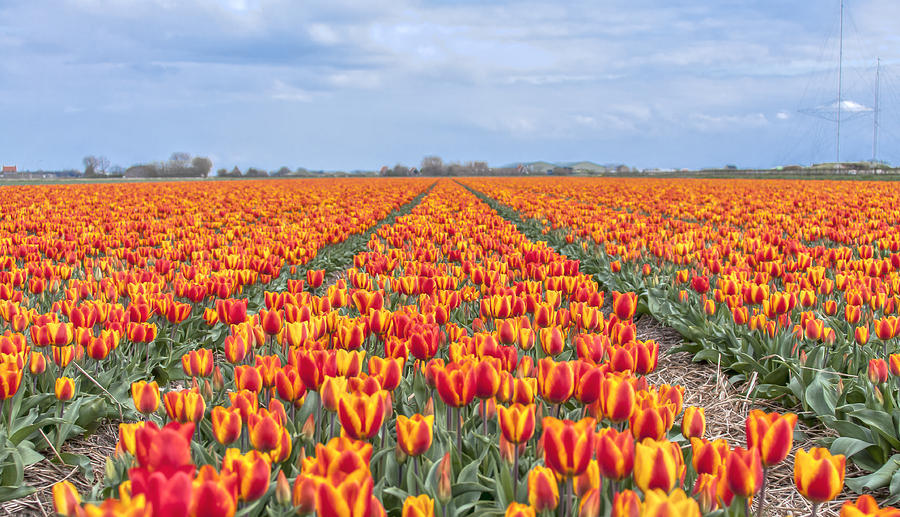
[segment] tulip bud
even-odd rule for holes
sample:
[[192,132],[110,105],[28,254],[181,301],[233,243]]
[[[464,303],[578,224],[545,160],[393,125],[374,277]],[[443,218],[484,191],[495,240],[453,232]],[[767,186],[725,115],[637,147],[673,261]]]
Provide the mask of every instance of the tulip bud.
[[214,369],[213,376],[213,386],[216,391],[219,392],[223,390],[225,386],[224,379],[220,369],[217,364]]
[[428,401],[426,403],[423,413],[424,416],[434,415],[434,404],[433,397],[429,397]]
[[312,415],[311,413],[303,425],[301,430],[301,434],[305,440],[310,441],[314,440],[315,432],[315,428],[316,424],[313,413]]
[[450,501],[452,494],[452,483],[451,479],[452,473],[452,466],[449,452],[444,455],[439,466],[439,474],[437,490],[437,499],[442,505],[446,505]]
[[208,379],[204,379],[204,384],[201,393],[204,399],[208,401],[211,401],[213,397],[213,392],[212,387]]
[[290,485],[285,475],[283,470],[280,470],[277,477],[275,494],[276,496],[276,500],[280,505],[285,506],[289,505],[291,503],[292,493]]
[[117,480],[116,471],[115,465],[111,457],[107,457],[105,463],[105,479],[113,482]]
[[397,463],[401,465],[404,464],[408,457],[408,455],[398,443],[394,449],[395,459]]

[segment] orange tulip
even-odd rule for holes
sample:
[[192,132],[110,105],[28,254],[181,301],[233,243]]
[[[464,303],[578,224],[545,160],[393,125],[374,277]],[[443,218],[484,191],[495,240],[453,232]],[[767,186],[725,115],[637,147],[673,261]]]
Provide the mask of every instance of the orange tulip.
[[896,336],[898,332],[897,327],[900,326],[900,320],[896,317],[886,317],[882,319],[877,319],[873,321],[875,335],[880,339],[884,341],[891,339]]
[[692,406],[685,408],[682,420],[682,435],[689,440],[693,437],[702,437],[705,431],[705,408]]
[[672,409],[667,405],[656,406],[651,400],[645,407],[637,407],[629,420],[629,426],[636,440],[638,441],[648,438],[655,440],[664,440],[668,431],[673,413]]
[[234,407],[226,408],[219,406],[215,406],[211,412],[211,420],[214,437],[220,443],[227,446],[235,441],[240,437],[242,430],[242,422],[240,410]]
[[795,459],[794,474],[796,488],[802,496],[816,504],[832,500],[841,492],[844,482],[846,462],[844,455],[832,455],[827,448],[812,448],[808,451],[801,449],[797,451]]
[[733,494],[745,498],[750,498],[759,491],[762,485],[763,477],[762,465],[758,450],[753,447],[749,450],[737,447],[727,455],[725,466],[725,473],[729,489]]
[[53,485],[52,492],[52,496],[54,511],[61,516],[68,517],[79,515],[83,512],[80,507],[81,500],[77,490],[71,482],[67,481],[62,481]]
[[138,381],[131,384],[132,397],[136,410],[143,414],[149,414],[157,411],[160,403],[160,394],[158,385],[156,381],[147,382],[145,381]]
[[593,430],[596,423],[593,418],[585,418],[577,422],[566,420],[560,420],[550,417],[545,417],[542,422],[543,430],[542,440],[545,464],[560,476],[565,477],[577,476],[586,470],[593,455],[595,435]]
[[900,354],[891,354],[889,357],[889,370],[892,376],[900,376]]
[[632,473],[634,462],[634,454],[635,448],[634,439],[629,431],[618,431],[610,427],[601,429],[597,436],[596,456],[599,469],[602,476],[609,479],[620,480],[624,479]]
[[516,502],[512,502],[507,508],[504,517],[536,517],[535,510],[529,505]]
[[640,517],[642,504],[639,498],[635,492],[631,490],[625,490],[615,494],[613,501],[613,505],[611,517]]
[[645,500],[642,507],[642,517],[700,517],[701,513],[697,501],[688,497],[683,490],[678,489],[669,493],[663,490],[657,489],[645,493]]
[[867,326],[859,326],[854,328],[854,339],[858,345],[862,346],[866,344],[869,340],[870,336],[869,327]]
[[221,473],[234,473],[237,477],[237,493],[240,500],[247,502],[253,501],[263,496],[268,490],[271,472],[270,458],[254,449],[243,455],[239,449],[228,449],[223,459]]
[[205,411],[205,403],[199,392],[195,389],[186,389],[178,391],[170,391],[165,393],[162,398],[166,412],[169,418],[177,422],[185,423],[188,422],[197,422],[202,419]]
[[216,310],[219,321],[231,325],[242,323],[247,320],[247,307],[250,300],[244,299],[234,299],[229,298],[216,300]]
[[533,436],[535,429],[535,407],[533,404],[525,405],[517,403],[507,407],[501,405],[497,405],[499,427],[504,438],[508,441],[514,444],[518,444],[526,442]]
[[553,326],[540,329],[539,336],[542,348],[546,354],[552,357],[562,352],[566,342],[565,333],[560,326]]
[[241,365],[234,368],[234,381],[238,390],[247,390],[258,393],[263,389],[263,380],[259,371],[256,367],[248,365]]
[[549,468],[540,466],[536,466],[529,472],[527,481],[528,491],[528,498],[530,506],[538,513],[553,510],[559,505],[559,499],[558,484],[554,471]]
[[193,482],[189,514],[193,517],[232,517],[235,513],[237,505],[236,497],[237,493],[237,476],[233,473],[224,473],[220,475],[211,465],[203,465]]
[[699,474],[704,474],[715,475],[719,468],[723,466],[730,451],[728,444],[724,439],[720,439],[710,442],[700,438],[693,437],[690,440],[692,448],[692,464],[695,471]]
[[306,270],[306,279],[307,283],[311,288],[315,289],[320,288],[324,281],[325,271],[323,270]]
[[751,410],[745,423],[747,447],[758,450],[763,467],[770,467],[784,460],[791,450],[793,443],[793,433],[797,420],[797,415],[790,413],[780,414],[776,412],[766,413],[760,410]]
[[434,502],[426,493],[418,496],[408,496],[404,502],[402,509],[402,513],[401,517],[434,517]]
[[900,510],[892,507],[887,507],[879,509],[877,502],[871,495],[865,494],[859,497],[855,502],[848,501],[844,502],[841,508],[839,517],[900,517]]
[[447,405],[451,407],[457,408],[465,406],[471,403],[475,396],[474,383],[474,376],[470,367],[461,367],[452,363],[446,367],[440,368],[436,370],[435,383],[437,391],[442,401]]
[[340,399],[338,407],[338,417],[344,432],[351,438],[359,440],[367,440],[377,434],[385,417],[385,407],[381,393],[371,395],[363,394],[348,394]]
[[74,379],[67,377],[61,377],[56,379],[54,392],[57,399],[61,401],[69,401],[75,396],[75,388]]
[[538,363],[538,384],[542,397],[548,402],[552,404],[557,404],[565,402],[571,397],[574,392],[575,386],[574,371],[570,363],[566,362],[557,362],[550,358],[542,358]]
[[682,453],[678,445],[667,441],[658,441],[647,438],[635,445],[634,478],[635,484],[646,494],[648,490],[659,489],[668,492],[681,483],[685,474],[685,470]]
[[396,420],[397,444],[406,455],[414,457],[423,454],[430,448],[433,437],[433,431],[434,415],[423,416],[419,414],[415,414],[410,419],[402,415],[398,415]]
[[609,376],[602,381],[601,386],[600,399],[599,399],[601,410],[604,416],[613,422],[621,422],[629,420],[635,411],[636,405],[635,390],[631,383],[621,377],[613,376]]
[[637,305],[637,296],[634,292],[620,293],[615,290],[612,294],[613,298],[612,307],[615,314],[620,321],[628,321],[632,319],[636,311]]
[[692,494],[698,502],[700,509],[704,514],[713,511],[719,507],[718,487],[719,479],[717,475],[713,474],[699,474],[695,482]]
[[207,349],[192,350],[182,356],[181,360],[184,373],[190,377],[208,377],[213,373],[214,363],[212,350]]
[[868,372],[867,370],[868,379],[874,384],[881,384],[886,382],[888,378],[888,366],[885,360],[880,358],[870,359],[868,363]]
[[247,424],[250,442],[255,449],[261,452],[268,452],[278,447],[279,445],[282,433],[282,424],[277,415],[270,413],[266,409],[261,409],[256,412],[250,414]]
[[43,354],[44,353],[33,351],[30,356],[29,366],[29,370],[32,375],[39,375],[45,372],[47,367],[46,358]]
[[249,346],[243,337],[238,335],[230,335],[225,337],[223,344],[224,352],[226,358],[231,364],[236,364],[242,361],[247,355],[249,351]]
[[494,362],[488,359],[482,359],[476,363],[472,369],[474,396],[483,400],[488,399],[492,399],[497,393],[500,387],[500,378],[499,369],[495,366]]

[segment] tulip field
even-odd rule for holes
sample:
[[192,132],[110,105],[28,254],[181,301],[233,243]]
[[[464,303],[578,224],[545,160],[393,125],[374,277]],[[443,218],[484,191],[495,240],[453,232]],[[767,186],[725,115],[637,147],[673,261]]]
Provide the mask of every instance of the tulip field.
[[[796,491],[811,503],[811,515],[838,510],[841,516],[900,516],[890,505],[900,500],[900,190],[890,183],[525,177],[520,178],[280,180],[4,187],[0,241],[0,501],[41,500],[40,489],[51,491],[52,510],[64,516],[288,516],[345,517],[774,515],[765,501],[773,470],[790,462]],[[686,405],[684,386],[648,381],[662,359],[658,342],[638,338],[636,319],[652,317],[678,332],[694,360],[716,364],[751,397],[773,401],[782,411],[750,410],[741,442],[708,435],[706,408]],[[100,465],[69,447],[70,441],[93,434],[103,422],[118,427],[116,450]],[[44,488],[26,483],[26,472],[47,460],[94,481],[86,491],[64,478]],[[795,431],[800,420],[833,430],[812,448],[794,447]]]

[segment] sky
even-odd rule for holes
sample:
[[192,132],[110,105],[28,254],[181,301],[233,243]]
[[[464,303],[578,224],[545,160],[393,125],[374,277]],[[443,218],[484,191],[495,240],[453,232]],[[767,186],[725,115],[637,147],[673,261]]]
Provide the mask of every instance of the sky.
[[[215,167],[368,170],[398,163],[415,166],[428,154],[450,161],[484,160],[495,166],[530,161],[620,163],[641,168],[763,167],[833,161],[836,156],[839,0],[596,0],[559,2],[448,0],[0,0],[0,163],[33,170],[80,168],[85,155],[102,155],[121,167],[167,159],[175,151],[211,157]],[[900,43],[896,29],[900,6],[896,0],[845,0],[840,158],[856,161],[872,157],[876,57],[880,57],[878,158],[900,165]]]

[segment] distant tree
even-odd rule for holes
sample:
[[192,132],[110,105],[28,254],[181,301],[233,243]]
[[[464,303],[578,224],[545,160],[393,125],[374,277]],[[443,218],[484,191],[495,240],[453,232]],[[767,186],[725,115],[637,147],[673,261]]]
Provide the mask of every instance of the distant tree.
[[236,165],[229,174],[229,176],[234,177],[241,177],[242,175],[241,171],[240,170]]
[[482,176],[486,175],[491,171],[486,161],[472,161],[466,163],[467,173],[471,175]]
[[205,157],[198,157],[193,158],[191,162],[191,167],[196,175],[206,178],[209,174],[212,168],[212,162],[209,158]]
[[85,167],[85,176],[91,176],[105,174],[110,166],[109,160],[104,156],[97,156],[89,155],[82,160]]
[[248,177],[268,177],[268,172],[264,170],[251,167],[246,171],[245,176]]
[[223,177],[228,175],[228,170],[224,168],[221,168],[217,170],[216,175],[220,177]]
[[292,171],[287,167],[283,166],[280,168],[271,175],[281,177],[292,175]]
[[392,176],[407,176],[409,172],[409,168],[406,166],[399,163],[395,165],[390,174]]
[[438,176],[445,175],[446,171],[442,159],[437,156],[427,156],[422,159],[421,168],[421,174],[427,176]]
[[186,168],[191,161],[191,156],[189,153],[181,152],[173,152],[169,160],[170,164],[177,167]]

